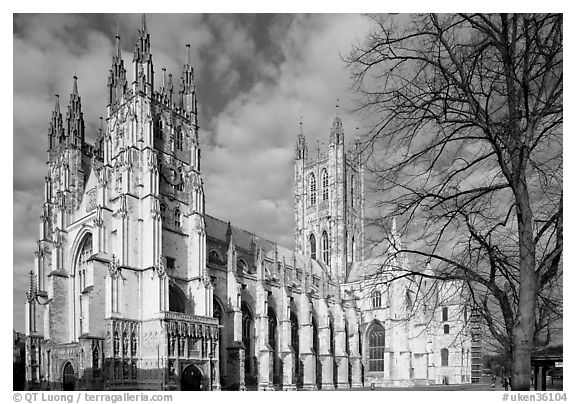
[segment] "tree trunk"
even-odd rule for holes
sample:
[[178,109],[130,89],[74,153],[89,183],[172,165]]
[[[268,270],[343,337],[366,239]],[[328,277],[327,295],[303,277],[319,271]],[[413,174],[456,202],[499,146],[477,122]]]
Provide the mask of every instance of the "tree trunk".
[[517,204],[517,211],[519,238],[519,302],[516,322],[513,329],[512,350],[512,390],[530,390],[531,372],[531,355],[534,333],[536,300],[538,287],[535,269],[535,250],[532,226],[533,221],[528,192],[524,175],[519,174],[519,183],[515,193]]

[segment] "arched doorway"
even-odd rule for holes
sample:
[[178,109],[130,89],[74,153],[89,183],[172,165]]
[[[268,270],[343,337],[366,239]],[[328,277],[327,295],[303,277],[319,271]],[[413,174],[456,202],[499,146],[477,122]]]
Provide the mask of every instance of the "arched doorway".
[[202,374],[200,370],[194,365],[189,365],[183,370],[181,377],[181,391],[198,391],[202,390]]
[[75,390],[75,382],[76,378],[74,372],[74,370],[70,362],[67,362],[64,367],[63,370],[62,383],[62,387],[64,391],[70,391]]

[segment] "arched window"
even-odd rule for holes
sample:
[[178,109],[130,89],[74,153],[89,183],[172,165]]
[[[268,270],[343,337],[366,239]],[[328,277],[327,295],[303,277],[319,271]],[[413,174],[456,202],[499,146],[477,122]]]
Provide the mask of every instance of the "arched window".
[[445,348],[441,349],[441,366],[448,366],[449,351]]
[[174,224],[175,228],[180,229],[181,227],[181,213],[179,209],[177,208],[174,212]]
[[162,139],[163,123],[161,117],[158,117],[154,119],[154,136],[159,139]]
[[241,308],[242,314],[242,341],[244,345],[245,349],[245,374],[252,374],[252,348],[251,343],[253,322],[251,312],[245,304],[242,304]]
[[183,149],[183,141],[182,130],[179,128],[178,127],[175,131],[175,146],[177,150],[182,151]]
[[169,311],[176,312],[185,313],[186,297],[180,288],[176,286],[172,285],[169,288]]
[[316,203],[316,195],[317,191],[316,180],[314,173],[313,172],[310,176],[310,205],[315,205]]
[[329,266],[330,265],[329,244],[328,236],[326,231],[324,231],[322,235],[322,254],[324,263]]
[[312,259],[316,259],[316,240],[314,234],[311,234],[309,239],[310,243],[310,255]]
[[443,307],[442,310],[442,321],[448,321],[448,309],[447,307]]
[[323,169],[322,174],[322,199],[323,201],[327,201],[328,199],[328,174],[326,169]]
[[248,264],[246,262],[244,259],[241,258],[237,260],[237,272],[239,272],[250,273]]
[[166,220],[166,206],[163,202],[162,204],[161,202],[160,207],[161,218],[163,222]]
[[213,249],[209,251],[208,258],[209,262],[221,265],[223,262],[223,260],[220,254],[216,249]]
[[99,353],[98,344],[95,344],[93,349],[92,356],[92,366],[94,369],[98,369],[100,367],[99,363],[100,363],[99,359],[100,357]]
[[75,286],[76,290],[75,298],[78,310],[76,316],[80,334],[85,333],[83,318],[87,318],[88,313],[83,312],[88,308],[83,303],[84,295],[83,297],[83,292],[87,285],[87,275],[90,264],[89,265],[89,260],[92,255],[92,234],[87,234],[83,239],[76,261],[76,275],[77,277]]
[[181,168],[178,173],[178,182],[176,187],[178,191],[184,191],[184,177],[182,173]]
[[373,291],[371,295],[371,298],[372,308],[380,308],[381,306],[381,293],[378,291]]
[[444,334],[449,334],[450,332],[450,326],[447,324],[445,324],[444,327]]
[[385,336],[385,332],[383,327],[379,324],[374,324],[368,335],[368,359],[369,371],[384,371],[384,356]]

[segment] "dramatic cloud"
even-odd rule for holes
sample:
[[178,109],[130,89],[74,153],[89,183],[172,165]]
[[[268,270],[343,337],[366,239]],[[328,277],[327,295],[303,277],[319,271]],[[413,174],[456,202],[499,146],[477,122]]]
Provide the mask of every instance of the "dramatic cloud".
[[[289,247],[293,245],[293,152],[301,115],[310,150],[315,152],[317,141],[326,142],[338,99],[347,139],[353,138],[358,122],[347,113],[350,82],[341,57],[367,30],[367,21],[358,15],[147,15],[147,26],[150,33],[157,84],[162,80],[161,68],[165,67],[177,85],[185,55],[185,44],[190,43],[199,96],[203,172],[208,213]],[[46,169],[47,128],[56,93],[60,93],[60,108],[64,112],[71,92],[73,75],[77,75],[89,140],[94,138],[98,117],[106,114],[106,84],[116,33],[120,33],[123,56],[130,81],[132,77],[132,52],[140,21],[140,15],[15,15],[14,21],[14,328],[23,330],[23,304],[28,272],[32,269]]]

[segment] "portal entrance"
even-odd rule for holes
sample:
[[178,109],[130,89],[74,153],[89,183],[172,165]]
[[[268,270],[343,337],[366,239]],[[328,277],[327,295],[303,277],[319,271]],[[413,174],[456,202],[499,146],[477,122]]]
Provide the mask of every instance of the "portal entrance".
[[181,391],[198,391],[202,390],[202,374],[200,370],[194,365],[189,365],[183,370],[181,378]]
[[63,370],[63,390],[66,391],[70,391],[75,390],[75,377],[74,370],[70,362],[67,362],[64,367]]

